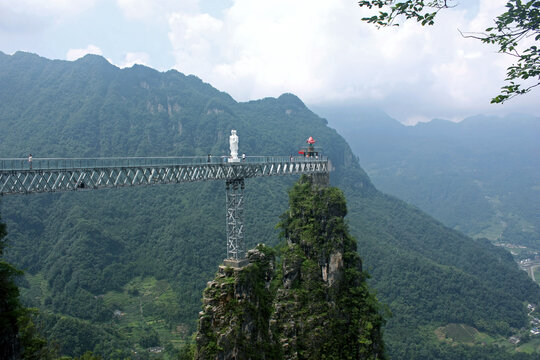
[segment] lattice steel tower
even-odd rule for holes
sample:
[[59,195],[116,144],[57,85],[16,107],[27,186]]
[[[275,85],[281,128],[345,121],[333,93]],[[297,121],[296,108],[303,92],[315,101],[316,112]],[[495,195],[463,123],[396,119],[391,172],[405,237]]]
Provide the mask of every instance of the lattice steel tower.
[[245,255],[244,232],[244,218],[243,214],[244,208],[244,178],[239,178],[241,179],[226,180],[226,222],[227,244],[227,259],[235,260],[238,261],[244,259]]

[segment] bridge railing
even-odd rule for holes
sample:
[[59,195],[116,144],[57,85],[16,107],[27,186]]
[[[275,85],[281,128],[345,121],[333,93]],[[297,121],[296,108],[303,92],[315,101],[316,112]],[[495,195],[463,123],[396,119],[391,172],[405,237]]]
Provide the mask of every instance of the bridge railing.
[[249,156],[234,163],[228,156],[214,156],[183,157],[122,157],[100,158],[33,158],[31,163],[27,158],[14,158],[0,159],[0,171],[37,170],[99,168],[126,167],[165,166],[198,165],[207,163],[212,164],[218,164],[261,163],[292,162],[312,162],[317,161],[324,162],[329,159],[325,156],[312,157],[294,156]]

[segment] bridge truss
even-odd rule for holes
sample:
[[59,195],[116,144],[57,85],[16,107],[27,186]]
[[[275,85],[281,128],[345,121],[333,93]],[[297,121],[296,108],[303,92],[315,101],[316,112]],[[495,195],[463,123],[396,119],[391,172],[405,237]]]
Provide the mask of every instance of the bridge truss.
[[88,190],[135,186],[145,186],[175,183],[216,180],[226,180],[227,231],[227,259],[239,261],[245,257],[243,212],[244,198],[244,179],[265,176],[315,174],[329,174],[330,164],[327,157],[308,158],[302,157],[253,156],[237,162],[231,162],[225,157],[216,157],[207,156],[201,157],[122,158],[70,159],[34,159],[30,162],[26,159],[0,159],[0,195],[44,193],[49,192]]

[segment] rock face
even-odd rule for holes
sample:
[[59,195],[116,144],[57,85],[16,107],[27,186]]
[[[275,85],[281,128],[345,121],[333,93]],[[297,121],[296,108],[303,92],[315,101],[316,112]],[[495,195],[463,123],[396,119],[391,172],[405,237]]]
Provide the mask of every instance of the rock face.
[[269,330],[269,322],[272,306],[271,283],[274,277],[274,251],[263,245],[259,245],[254,249],[247,252],[249,264],[243,268],[237,269],[229,267],[220,266],[215,279],[209,283],[204,292],[203,303],[203,309],[200,313],[198,332],[196,338],[197,348],[196,359],[273,359],[277,358],[275,342]]
[[362,271],[360,258],[356,250],[356,241],[349,234],[344,220],[347,210],[344,196],[339,189],[321,186],[307,177],[303,177],[290,192],[289,210],[283,215],[279,225],[288,244],[282,250],[282,281],[277,288],[274,303],[274,312],[271,317],[272,331],[277,336],[284,359],[373,359],[384,358],[381,328],[383,320],[379,313],[376,299],[369,291],[365,282],[365,275]]
[[369,292],[356,248],[356,242],[349,234],[344,219],[347,210],[344,196],[339,189],[322,186],[308,177],[302,177],[290,192],[289,210],[282,216],[279,225],[286,243],[280,250],[281,266],[274,271],[274,256],[271,250],[261,245],[248,252],[249,265],[241,269],[221,267],[214,281],[208,283],[204,296],[197,337],[197,359],[385,359],[381,328],[383,320],[379,313],[377,299]]

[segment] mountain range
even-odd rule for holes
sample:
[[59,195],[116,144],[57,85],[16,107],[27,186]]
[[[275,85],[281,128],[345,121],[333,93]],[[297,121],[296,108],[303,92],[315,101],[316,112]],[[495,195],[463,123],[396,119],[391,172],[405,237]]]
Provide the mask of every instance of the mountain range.
[[[540,118],[521,114],[515,114],[502,117],[492,116],[476,116],[467,118],[458,123],[437,119],[427,123],[419,123],[415,126],[405,126],[379,110],[352,106],[345,106],[338,108],[317,108],[318,112],[326,116],[331,126],[343,134],[376,186],[383,191],[403,199],[427,212],[450,227],[476,238],[485,237],[495,243],[525,246],[535,251],[540,250],[540,156],[540,141]],[[522,255],[527,258],[529,252]]]
[[[349,209],[347,219],[365,270],[372,274],[369,283],[388,310],[384,338],[390,359],[451,359],[526,358],[526,353],[516,353],[517,346],[508,345],[507,338],[516,333],[528,334],[529,319],[526,304],[540,302],[540,288],[519,269],[509,253],[482,238],[474,239],[444,225],[414,206],[376,189],[346,140],[293,94],[242,103],[195,77],[174,70],[162,72],[138,65],[122,70],[98,56],[88,55],[76,61],[51,60],[19,51],[12,55],[0,54],[0,156],[22,158],[32,153],[34,157],[166,156],[223,155],[228,152],[228,133],[235,128],[239,136],[239,151],[248,155],[286,155],[295,153],[312,135],[332,162],[331,183],[344,191]],[[10,246],[4,257],[27,273],[20,283],[25,304],[39,308],[41,330],[65,355],[79,356],[89,349],[108,358],[144,353],[144,348],[161,343],[168,355],[190,340],[200,308],[201,292],[225,256],[225,184],[211,182],[165,186],[6,197],[2,198],[2,218],[6,222]],[[246,181],[246,238],[249,248],[260,242],[275,246],[279,240],[275,227],[287,207],[287,190],[296,181],[292,178],[268,178]],[[474,335],[467,338],[452,335],[456,325]]]

